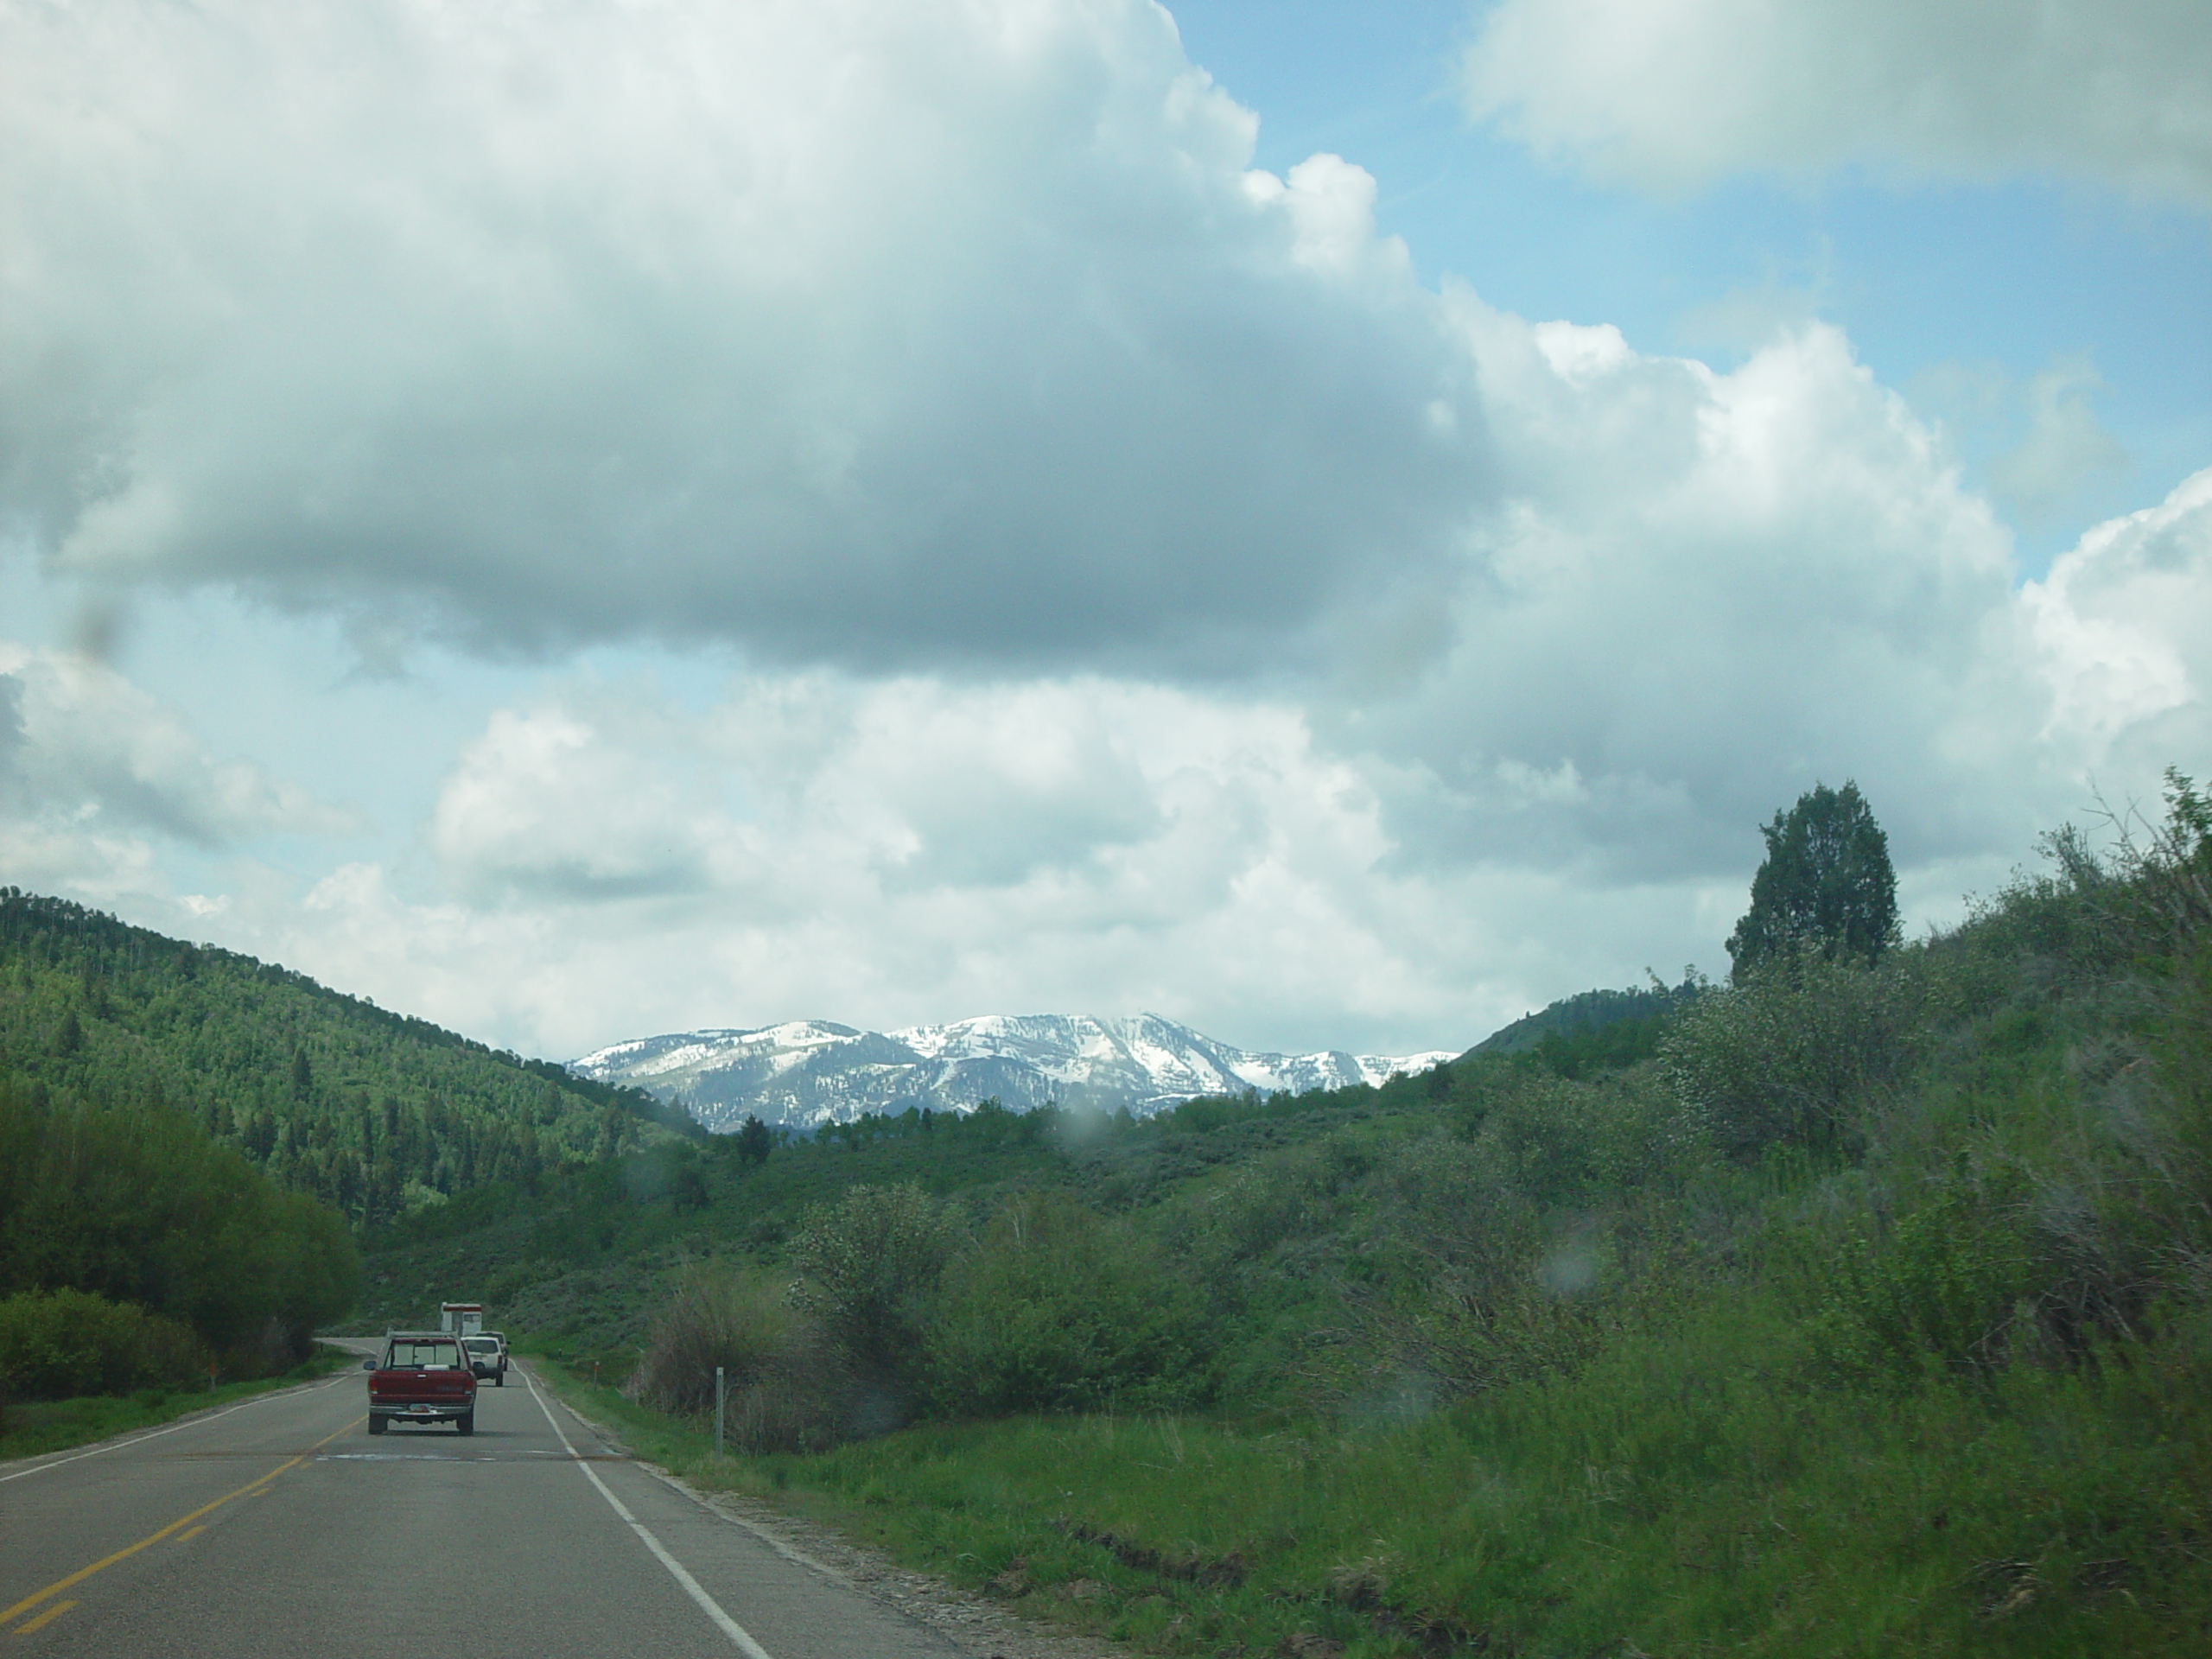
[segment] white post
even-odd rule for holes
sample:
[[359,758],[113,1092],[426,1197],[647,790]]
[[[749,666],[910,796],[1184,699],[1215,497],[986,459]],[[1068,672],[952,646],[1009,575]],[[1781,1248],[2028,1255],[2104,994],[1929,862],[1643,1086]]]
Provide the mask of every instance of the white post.
[[726,1392],[726,1374],[724,1366],[719,1365],[715,1368],[715,1452],[717,1458],[723,1456]]

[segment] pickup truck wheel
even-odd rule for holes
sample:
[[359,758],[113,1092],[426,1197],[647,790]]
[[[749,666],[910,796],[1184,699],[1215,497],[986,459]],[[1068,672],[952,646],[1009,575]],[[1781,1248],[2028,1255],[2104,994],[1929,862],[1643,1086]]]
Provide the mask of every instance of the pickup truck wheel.
[[472,1410],[462,1414],[454,1420],[456,1427],[459,1433],[465,1436],[474,1434],[474,1411]]
[[388,1427],[388,1421],[382,1416],[372,1414],[367,1420],[367,1433],[372,1435],[380,1435],[385,1433]]

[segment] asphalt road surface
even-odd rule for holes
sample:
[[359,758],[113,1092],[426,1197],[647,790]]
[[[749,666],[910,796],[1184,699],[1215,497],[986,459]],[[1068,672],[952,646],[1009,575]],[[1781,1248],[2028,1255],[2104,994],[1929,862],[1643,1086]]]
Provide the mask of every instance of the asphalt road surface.
[[480,1384],[474,1436],[443,1427],[401,1427],[373,1440],[366,1434],[365,1374],[359,1371],[102,1446],[0,1467],[0,1659],[47,1654],[100,1659],[356,1655],[684,1659],[966,1659],[942,1636],[798,1564],[601,1444],[597,1435],[517,1368],[504,1388]]

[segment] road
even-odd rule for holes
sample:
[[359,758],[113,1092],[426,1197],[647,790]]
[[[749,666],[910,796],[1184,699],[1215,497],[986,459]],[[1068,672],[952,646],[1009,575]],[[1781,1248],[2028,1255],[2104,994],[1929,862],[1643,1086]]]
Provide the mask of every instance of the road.
[[519,1658],[969,1659],[944,1637],[785,1556],[614,1451],[519,1369],[503,1388],[481,1385],[474,1437],[442,1427],[399,1427],[373,1440],[365,1433],[364,1374],[357,1371],[118,1441],[0,1468],[0,1655],[183,1659],[194,1656],[499,1654]]

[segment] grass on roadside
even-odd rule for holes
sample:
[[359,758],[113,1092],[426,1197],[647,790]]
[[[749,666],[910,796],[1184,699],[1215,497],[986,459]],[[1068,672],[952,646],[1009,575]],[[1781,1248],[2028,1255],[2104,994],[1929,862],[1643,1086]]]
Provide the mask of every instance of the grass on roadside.
[[0,1462],[17,1460],[83,1446],[134,1431],[158,1427],[193,1413],[325,1376],[359,1362],[357,1355],[320,1344],[315,1354],[289,1371],[271,1377],[218,1384],[214,1389],[145,1389],[124,1396],[93,1396],[58,1401],[10,1403],[0,1415]]
[[923,1426],[817,1455],[715,1459],[710,1429],[653,1412],[550,1363],[543,1371],[577,1407],[616,1429],[636,1452],[702,1487],[760,1496],[1023,1611],[1163,1653],[1670,1655],[2176,1654],[2201,1652],[2212,1599],[2212,1343],[2198,1330],[2072,1371],[2018,1370],[1987,1391],[1944,1377],[1886,1389],[1811,1394],[1779,1385],[1791,1361],[1782,1319],[1752,1304],[1711,1311],[1674,1343],[1619,1357],[1570,1382],[1517,1387],[1389,1424],[1344,1431],[1313,1420],[1083,1416]]

